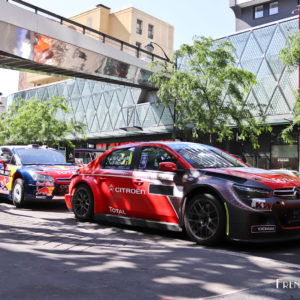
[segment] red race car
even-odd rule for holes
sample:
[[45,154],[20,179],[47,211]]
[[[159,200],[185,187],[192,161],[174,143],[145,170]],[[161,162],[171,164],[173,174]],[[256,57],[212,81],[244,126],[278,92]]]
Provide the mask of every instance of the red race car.
[[86,166],[81,168],[71,181],[69,192],[65,197],[67,207],[74,212],[76,218],[81,221],[96,219],[134,225],[175,230],[185,229],[190,238],[199,244],[210,245],[218,242],[225,238],[237,240],[248,240],[257,241],[294,239],[300,237],[300,179],[283,173],[254,168],[250,167],[234,157],[219,149],[210,146],[193,143],[179,142],[144,142],[125,145],[111,149],[106,152]]

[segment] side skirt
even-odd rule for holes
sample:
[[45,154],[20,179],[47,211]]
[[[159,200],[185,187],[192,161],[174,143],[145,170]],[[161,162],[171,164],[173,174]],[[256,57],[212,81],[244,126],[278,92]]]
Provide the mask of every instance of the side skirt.
[[115,215],[105,214],[95,214],[94,218],[95,220],[112,222],[113,223],[136,226],[140,227],[144,227],[162,230],[167,230],[180,232],[182,229],[178,224],[174,223],[163,222],[147,220],[142,219],[138,218],[133,218]]

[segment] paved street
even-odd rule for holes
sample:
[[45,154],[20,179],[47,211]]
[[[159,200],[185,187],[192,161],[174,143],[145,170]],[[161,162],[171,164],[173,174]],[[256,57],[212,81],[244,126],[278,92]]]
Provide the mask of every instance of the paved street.
[[[196,246],[185,238],[183,234],[144,230],[134,228],[95,223],[79,223],[74,219],[73,214],[67,211],[63,203],[39,204],[32,208],[16,209],[10,203],[1,201],[0,206],[0,278],[1,282],[0,299],[31,299],[85,299],[201,299],[205,298],[216,299],[300,299],[300,289],[296,285],[300,280],[299,242],[268,245],[269,246],[227,243],[217,248],[208,248]],[[286,288],[282,286],[288,283],[293,284]]]

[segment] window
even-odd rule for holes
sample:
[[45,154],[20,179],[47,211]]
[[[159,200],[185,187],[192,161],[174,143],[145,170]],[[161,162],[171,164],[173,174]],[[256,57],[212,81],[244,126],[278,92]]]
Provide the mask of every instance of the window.
[[136,48],[137,46],[136,51],[136,57],[139,58],[139,54],[141,46],[141,43],[137,42],[136,43]]
[[138,19],[137,20],[136,29],[136,33],[141,34],[142,34],[142,20]]
[[176,164],[178,168],[183,169],[183,168],[173,156],[163,149],[162,148],[154,147],[146,147],[142,149],[141,157],[138,168],[140,169],[153,170],[159,170],[159,163],[164,162],[172,162]]
[[14,156],[10,149],[6,148],[2,148],[1,151],[0,155],[0,159],[5,161],[5,163],[10,164],[16,164]]
[[149,24],[148,27],[148,38],[153,39],[153,25]]
[[254,18],[256,19],[264,17],[264,6],[262,5],[258,5],[260,6],[255,6],[254,9]]
[[122,149],[116,150],[109,154],[106,158],[104,163],[103,168],[110,169],[122,169],[129,170],[131,167],[134,149],[135,148],[125,148],[127,149]]
[[269,6],[269,15],[279,14],[278,13],[278,1],[274,1],[276,2],[271,2]]

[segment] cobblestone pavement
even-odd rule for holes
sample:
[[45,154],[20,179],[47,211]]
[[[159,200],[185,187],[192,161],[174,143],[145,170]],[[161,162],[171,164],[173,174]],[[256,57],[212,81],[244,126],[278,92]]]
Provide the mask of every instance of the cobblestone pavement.
[[[67,211],[64,204],[41,204],[25,209],[16,209],[10,203],[0,202],[0,278],[1,282],[0,299],[6,300],[15,299],[26,299],[30,300],[41,299],[144,299],[202,299],[207,297],[217,299],[300,299],[300,290],[296,285],[300,280],[300,264],[285,263],[277,260],[233,251],[223,248],[208,248],[196,246],[185,238],[183,234],[168,234],[157,231],[140,230],[136,228],[122,227],[96,223],[80,223],[75,220],[73,214]],[[294,285],[283,289],[285,282],[294,283]]]

